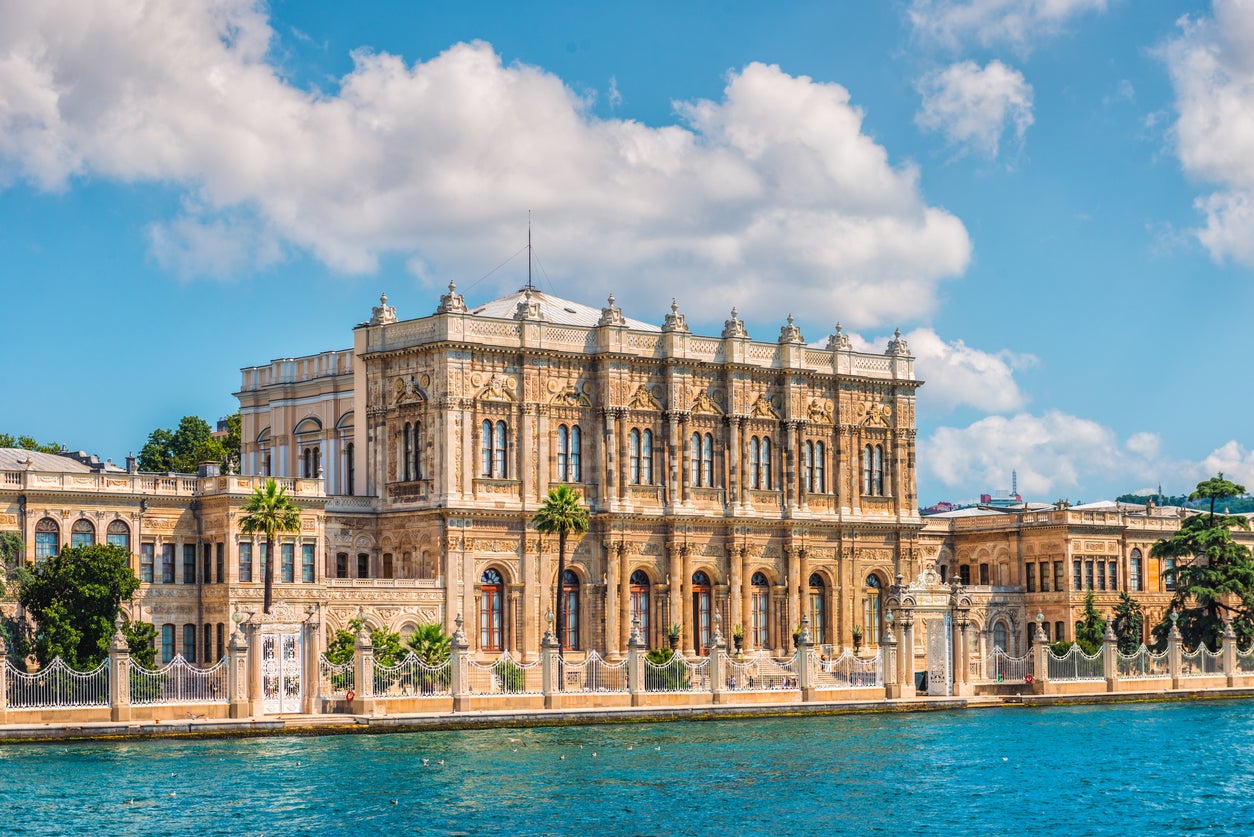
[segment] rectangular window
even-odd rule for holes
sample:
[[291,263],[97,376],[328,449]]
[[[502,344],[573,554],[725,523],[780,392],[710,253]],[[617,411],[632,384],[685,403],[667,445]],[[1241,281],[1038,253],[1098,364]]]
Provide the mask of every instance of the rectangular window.
[[1036,563],[1028,563],[1026,566],[1026,592],[1032,593],[1036,592]]
[[1061,592],[1065,591],[1064,572],[1064,561],[1056,561],[1054,564],[1054,591]]
[[1040,593],[1049,592],[1050,588],[1050,574],[1051,570],[1049,562],[1040,562]]
[[216,553],[216,583],[224,583],[225,579],[225,554],[224,543],[219,542],[215,545]]
[[175,545],[171,543],[162,544],[162,583],[167,584],[175,584]]
[[1163,582],[1165,591],[1174,591],[1176,588],[1176,580],[1173,574],[1169,574],[1169,571],[1174,571],[1176,561],[1172,558],[1165,558],[1163,561]]
[[979,583],[983,586],[988,586],[990,582],[989,564],[979,564]]
[[1041,625],[1047,644],[1050,640],[1050,624],[1047,622],[1043,622]]
[[1065,639],[1064,633],[1065,633],[1063,621],[1058,621],[1054,623],[1056,641]]
[[1138,554],[1132,558],[1130,562],[1129,587],[1132,591],[1141,591],[1141,560]]
[[212,543],[204,543],[202,550],[202,582],[207,584],[212,582]]
[[294,583],[294,563],[295,545],[291,543],[285,543],[281,545],[281,583]]
[[58,553],[58,534],[51,532],[36,532],[36,544],[35,559],[37,565],[47,559],[53,557]]
[[338,553],[336,557],[336,577],[342,579],[348,578],[348,555],[344,553]]
[[213,655],[213,625],[210,623],[205,623],[203,627],[203,662],[207,664],[216,661]]
[[1082,562],[1079,560],[1073,560],[1073,590],[1078,591],[1083,590],[1082,569]]
[[196,580],[196,544],[183,544],[183,584],[194,584]]
[[197,626],[194,624],[185,624],[183,631],[183,639],[182,656],[189,662],[196,662]]
[[1107,576],[1108,580],[1108,589],[1114,591],[1119,590],[1118,583],[1117,563],[1111,560],[1108,564],[1108,572]]
[[252,582],[252,544],[248,542],[241,542],[238,544],[239,554],[239,582]]
[[1096,561],[1096,585],[1094,589],[1101,591],[1106,590],[1106,566],[1104,561]]
[[961,583],[965,586],[970,586],[970,578],[971,574],[969,565],[964,564],[959,567],[959,574]]
[[1084,562],[1085,566],[1085,589],[1090,590],[1094,590],[1094,568],[1092,560],[1087,560]]
[[154,544],[150,542],[141,543],[140,556],[140,581],[146,583],[152,583],[154,576]]
[[217,638],[216,646],[217,652],[216,659],[219,660],[225,655],[225,623],[217,623],[216,630]]
[[314,544],[302,544],[302,583],[314,583]]
[[165,663],[172,661],[175,654],[175,626],[172,624],[166,624],[161,626],[162,648],[162,662]]
[[357,578],[368,578],[370,573],[369,566],[369,554],[358,554],[357,567]]

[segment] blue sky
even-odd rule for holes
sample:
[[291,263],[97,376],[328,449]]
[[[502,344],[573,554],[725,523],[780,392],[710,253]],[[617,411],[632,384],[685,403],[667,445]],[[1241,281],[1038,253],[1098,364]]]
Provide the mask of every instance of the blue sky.
[[596,305],[612,290],[628,316],[660,322],[673,294],[697,330],[716,334],[734,303],[756,339],[773,339],[790,312],[809,341],[822,341],[838,321],[876,352],[899,326],[920,360],[920,500],[964,500],[1008,484],[1012,467],[1029,499],[1092,499],[1156,485],[1179,492],[1217,469],[1254,484],[1248,369],[1254,276],[1254,3],[1104,0],[903,0],[880,3],[411,4],[197,0],[173,4],[0,2],[0,268],[6,303],[0,430],[56,440],[121,461],[154,427],[232,412],[240,367],[350,345],[351,330],[385,289],[402,317],[427,314],[450,279],[475,303],[516,288],[526,270],[520,257],[491,274],[524,243],[531,210],[543,289]]

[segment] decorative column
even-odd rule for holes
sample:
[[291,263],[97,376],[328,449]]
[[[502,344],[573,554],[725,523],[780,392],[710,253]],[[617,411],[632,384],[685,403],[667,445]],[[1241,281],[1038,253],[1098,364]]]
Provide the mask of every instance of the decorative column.
[[791,637],[793,630],[801,624],[800,584],[799,580],[800,570],[800,559],[799,548],[794,545],[787,545],[785,549],[787,560],[787,577],[786,581],[788,617],[787,628],[787,634]]
[[358,618],[361,622],[354,644],[355,654],[355,676],[356,696],[351,705],[351,711],[355,714],[374,714],[375,709],[374,688],[374,661],[373,646],[369,630],[365,622],[364,613],[359,612]]
[[954,656],[955,665],[957,669],[954,679],[955,686],[954,691],[955,696],[970,696],[974,693],[970,682],[969,667],[969,646],[967,632],[969,625],[968,610],[964,607],[955,611],[957,631],[957,638],[958,647]]
[[806,482],[806,470],[802,459],[805,449],[804,437],[805,423],[799,420],[795,422],[795,437],[794,446],[796,461],[795,469],[797,474],[797,482],[796,493],[801,511],[808,512],[808,496]]
[[243,614],[237,613],[232,617],[236,624],[228,645],[228,673],[227,678],[228,700],[228,713],[230,718],[239,718],[248,717],[250,713],[248,665],[249,642],[242,629]]
[[605,634],[604,645],[606,656],[614,658],[618,657],[620,615],[621,609],[613,599],[621,594],[620,576],[621,572],[618,545],[608,540],[602,543],[605,557],[605,565],[606,591],[604,614]]
[[451,652],[451,688],[454,712],[465,712],[470,710],[470,690],[468,666],[469,660],[469,644],[463,628],[463,620],[460,612],[454,620],[456,628],[450,640]]
[[316,714],[320,709],[320,689],[315,687],[320,683],[319,660],[319,622],[315,616],[317,612],[316,605],[310,605],[307,612],[308,616],[303,626],[304,642],[303,681],[305,685],[303,700],[303,713],[308,714]]
[[675,543],[667,543],[669,566],[669,610],[668,617],[671,623],[662,626],[662,636],[669,636],[670,624],[682,624],[682,589],[681,580],[683,570],[681,560],[682,545]]
[[[1230,619],[1227,619],[1222,634],[1222,645],[1221,649],[1223,670],[1226,678],[1226,685],[1230,688],[1236,685],[1235,680],[1237,672],[1236,661],[1236,639],[1234,630]],[[0,689],[4,683],[0,679]],[[4,711],[0,705],[0,712]]]
[[882,664],[885,698],[889,700],[902,698],[902,687],[898,680],[897,639],[895,635],[894,620],[891,610],[884,617],[887,624],[887,628],[881,641],[883,655]]
[[622,656],[622,652],[626,647],[630,637],[631,609],[631,596],[630,567],[625,543],[620,543],[621,548],[618,552],[619,575],[619,610],[618,630],[615,636],[615,644],[611,652],[616,658]]
[[1117,639],[1113,630],[1113,619],[1107,620],[1103,637],[1103,669],[1107,693],[1117,691],[1118,671],[1117,665],[1118,657]]
[[1181,671],[1182,667],[1181,654],[1182,637],[1177,626],[1179,613],[1174,612],[1170,614],[1171,626],[1168,636],[1168,661],[1171,680],[1171,690],[1181,689]]
[[801,622],[801,631],[797,641],[796,658],[797,685],[801,693],[801,699],[806,702],[811,702],[817,699],[817,684],[814,677],[813,664],[813,637],[808,616],[803,616]]
[[608,507],[612,510],[618,509],[619,487],[617,483],[618,471],[617,466],[618,454],[617,454],[614,411],[610,408],[601,408],[602,430],[604,457],[605,490],[604,494]]
[[252,621],[251,614],[242,627],[246,630],[248,639],[247,644],[247,683],[248,707],[247,716],[255,717],[264,714],[262,675],[262,642],[258,624]]
[[558,652],[558,643],[551,631],[546,630],[541,641],[541,656],[542,690],[544,698],[544,705],[546,709],[556,709],[561,708],[562,701],[560,693],[562,688],[561,677],[561,662]]
[[632,707],[645,704],[645,691],[644,670],[646,650],[646,644],[640,630],[639,620],[633,617],[631,632],[628,641],[628,681]]
[[729,476],[728,487],[728,505],[733,508],[742,505],[747,494],[744,484],[741,479],[741,466],[743,459],[740,443],[740,418],[730,415],[724,417],[724,422],[728,429],[728,472]]
[[[690,544],[684,544],[681,550],[683,561],[683,566],[681,580],[682,585],[680,598],[681,614],[685,600],[690,600],[693,570],[693,557],[694,547]],[[684,648],[685,654],[690,658],[696,655],[699,645],[697,634],[698,627],[695,623],[695,613],[692,618],[684,618],[679,620],[683,626]],[[711,599],[713,599],[713,593],[711,589]]]
[[1044,694],[1048,681],[1048,664],[1049,654],[1048,641],[1043,630],[1044,617],[1042,613],[1038,612],[1035,623],[1033,636],[1034,656],[1034,679],[1031,691],[1035,694]]
[[795,431],[796,422],[792,420],[781,422],[783,431],[784,445],[784,501],[786,511],[790,514],[797,510],[797,476],[799,471],[796,460],[797,454],[795,443],[796,435]]
[[744,571],[746,549],[743,545],[732,547],[730,565],[730,585],[729,589],[730,607],[730,619],[734,631],[736,626],[740,626],[743,631],[746,619],[743,604],[745,584]]
[[129,721],[131,717],[130,684],[130,673],[131,663],[128,643],[122,631],[124,622],[120,612],[115,619],[115,631],[110,641],[108,654],[109,658],[109,703],[111,710],[110,716],[112,721]]
[[630,480],[629,465],[629,439],[626,425],[627,409],[619,407],[614,410],[618,444],[617,456],[618,500],[624,504],[627,500],[628,485]]
[[7,723],[7,648],[1,635],[0,638],[0,725]]
[[728,698],[726,691],[726,644],[721,633],[721,619],[715,610],[714,621],[714,632],[711,640],[709,668],[711,683],[712,703],[719,704],[726,702]]
[[901,644],[898,650],[901,657],[900,666],[901,675],[900,684],[902,697],[917,697],[916,681],[914,667],[915,660],[914,656],[915,640],[913,631],[914,625],[914,616],[912,607],[903,607],[900,618]]

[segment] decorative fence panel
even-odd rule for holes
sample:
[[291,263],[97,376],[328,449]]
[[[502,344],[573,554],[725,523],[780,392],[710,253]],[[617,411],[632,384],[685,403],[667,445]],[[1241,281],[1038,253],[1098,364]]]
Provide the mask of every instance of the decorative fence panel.
[[1117,674],[1120,679],[1133,680],[1168,677],[1170,673],[1167,651],[1155,654],[1143,644],[1131,656],[1119,652],[1117,658]]
[[1047,650],[1047,664],[1049,680],[1061,682],[1074,681],[1105,680],[1102,648],[1091,656],[1084,653],[1078,645],[1072,645],[1066,654],[1061,657],[1055,655],[1051,650]]
[[645,658],[644,664],[644,689],[649,692],[689,692],[707,688],[709,659],[705,659],[696,664],[690,663],[677,653],[673,653],[667,662],[659,664]]
[[726,688],[733,691],[765,691],[797,688],[797,675],[795,671],[795,656],[789,660],[779,661],[770,657],[764,650],[754,655],[747,656],[742,660],[728,659],[725,665]]
[[1254,673],[1254,646],[1243,651],[1238,650],[1236,654],[1236,671],[1243,673]]
[[615,664],[607,663],[596,651],[592,651],[583,663],[560,662],[562,691],[574,693],[624,693],[629,691],[628,667],[626,661]]
[[390,667],[380,664],[376,659],[374,669],[374,696],[381,697],[447,696],[451,694],[452,663],[451,658],[436,666],[428,665],[411,652],[395,665]]
[[325,700],[345,700],[348,691],[355,691],[355,665],[353,660],[340,664],[330,662],[324,654],[320,654],[318,667],[319,675],[319,696]]
[[816,684],[819,688],[851,688],[883,686],[882,662],[882,651],[878,650],[872,657],[860,657],[849,649],[844,649],[840,656],[819,661],[819,675]]
[[1034,655],[1030,652],[1020,657],[1014,657],[1010,655],[1002,648],[994,647],[991,653],[986,656],[980,663],[982,668],[982,676],[976,678],[985,682],[1008,683],[1020,683],[1026,681],[1027,675],[1034,674]]
[[1223,675],[1222,652],[1211,652],[1205,645],[1199,645],[1193,652],[1181,651],[1181,677],[1201,677],[1219,675]]
[[210,667],[202,669],[193,665],[180,655],[176,655],[168,664],[154,671],[135,663],[131,666],[130,687],[130,697],[132,705],[225,703],[228,699],[227,688],[227,666],[225,657]]
[[524,665],[517,662],[506,652],[490,665],[471,660],[468,666],[468,675],[469,685],[471,693],[538,695],[543,693],[543,674],[540,660]]
[[40,671],[32,674],[21,672],[6,660],[7,672],[7,704],[12,709],[54,708],[63,707],[96,707],[109,705],[109,668],[107,659],[91,672],[80,673],[72,669],[58,657]]

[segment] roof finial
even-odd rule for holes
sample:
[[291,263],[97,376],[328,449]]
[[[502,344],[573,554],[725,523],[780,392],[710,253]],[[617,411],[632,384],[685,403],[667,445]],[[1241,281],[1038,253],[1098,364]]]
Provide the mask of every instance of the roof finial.
[[678,313],[678,309],[677,298],[673,297],[671,307],[671,311],[673,315]]
[[614,307],[615,299],[614,295],[611,292],[608,297],[608,304],[610,308]]

